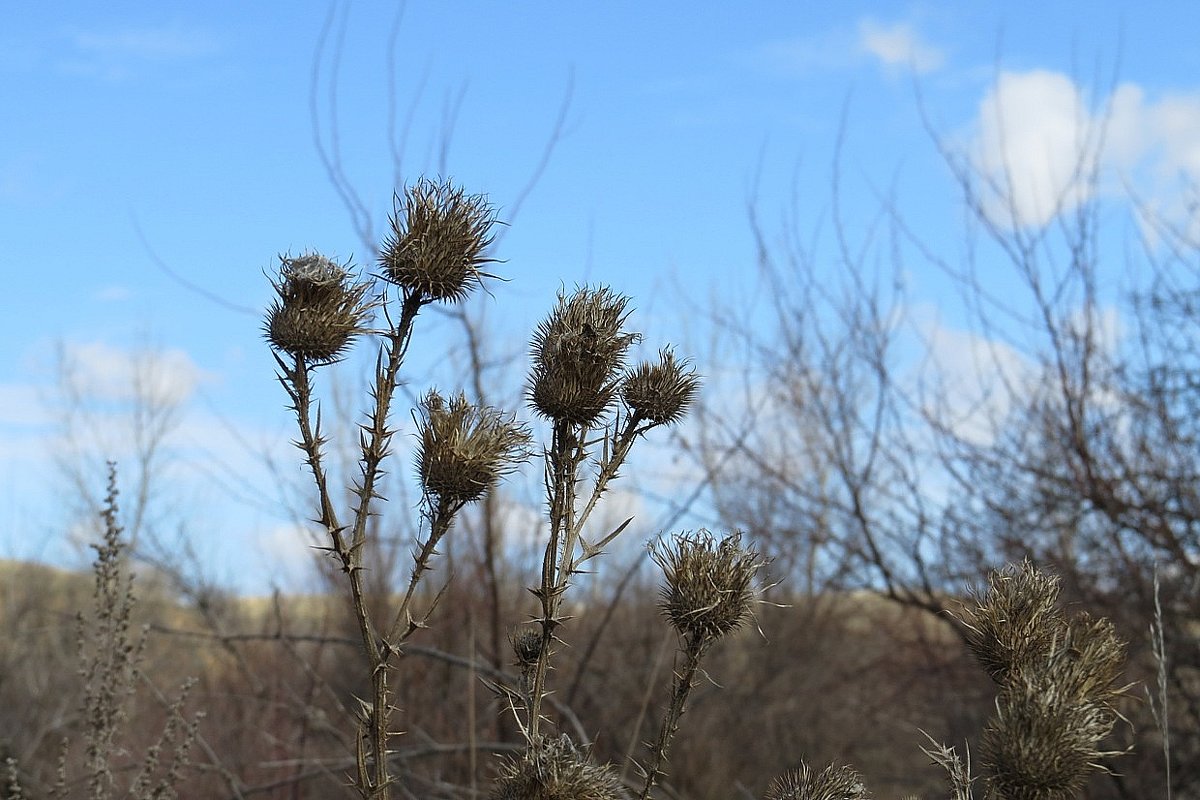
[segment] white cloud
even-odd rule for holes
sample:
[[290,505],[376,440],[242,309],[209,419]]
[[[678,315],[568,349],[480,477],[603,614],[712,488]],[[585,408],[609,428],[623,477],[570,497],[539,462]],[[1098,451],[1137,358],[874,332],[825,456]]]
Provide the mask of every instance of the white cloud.
[[922,42],[911,24],[901,22],[888,25],[871,18],[866,18],[859,22],[859,48],[877,59],[885,66],[891,68],[910,68],[920,75],[939,69],[944,63],[945,57],[941,50],[929,44]]
[[1022,354],[1008,345],[965,330],[949,328],[935,322],[921,324],[928,355],[926,373],[922,376],[924,413],[946,425],[952,434],[969,443],[984,446],[990,444],[1016,402],[1036,382],[1036,366]]
[[142,400],[157,404],[174,405],[186,402],[207,375],[182,349],[148,350],[126,350],[102,342],[66,343],[63,348],[63,363],[74,389],[84,396],[106,401],[125,401]]
[[1078,84],[1064,73],[1042,70],[1024,72],[1002,72],[980,104],[970,151],[973,165],[983,180],[979,187],[985,210],[993,221],[1005,227],[1040,226],[1090,200],[1097,191],[1123,192],[1128,183],[1152,211],[1176,218],[1187,213],[1181,203],[1180,181],[1200,181],[1200,95],[1171,95],[1152,101],[1141,86],[1129,83],[1118,86],[1110,96],[1091,106]]
[[1060,213],[1071,210],[1087,199],[1090,188],[1086,167],[1088,157],[1093,155],[1095,127],[1078,88],[1069,77],[1055,72],[1040,70],[1023,73],[1003,72],[980,104],[974,164],[989,183],[980,189],[992,219],[1022,226],[1044,224]]

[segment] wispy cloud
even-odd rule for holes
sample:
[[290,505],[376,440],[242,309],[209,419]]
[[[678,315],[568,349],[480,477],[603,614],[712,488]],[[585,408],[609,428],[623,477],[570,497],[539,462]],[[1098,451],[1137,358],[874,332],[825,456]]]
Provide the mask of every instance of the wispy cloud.
[[853,68],[858,58],[853,38],[849,31],[835,30],[818,34],[776,39],[758,45],[751,54],[752,60],[761,66],[771,71],[794,76]]
[[176,24],[161,26],[132,26],[104,29],[72,29],[67,34],[70,53],[59,65],[64,72],[112,81],[124,80],[151,65],[192,60],[211,56],[219,51],[219,41],[209,32]]
[[886,24],[872,18],[866,18],[860,21],[858,29],[860,50],[870,55],[889,68],[909,68],[919,74],[925,74],[939,69],[945,62],[944,53],[940,49],[921,40],[913,26],[905,22]]
[[860,20],[856,26],[841,26],[815,34],[776,39],[760,44],[753,52],[753,58],[759,65],[780,73],[798,75],[862,68],[868,61],[877,62],[889,70],[912,69],[921,75],[942,68],[946,60],[943,51],[922,39],[912,24],[906,22],[886,23],[868,17]]

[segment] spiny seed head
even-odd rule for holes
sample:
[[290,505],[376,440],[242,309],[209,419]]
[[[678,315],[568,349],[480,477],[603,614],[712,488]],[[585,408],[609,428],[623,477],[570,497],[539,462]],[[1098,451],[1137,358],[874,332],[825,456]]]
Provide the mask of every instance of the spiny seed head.
[[557,739],[544,738],[530,744],[524,753],[504,761],[489,797],[493,800],[627,800],[628,796],[617,773],[609,765],[594,765],[589,763],[587,753],[580,752],[565,734]]
[[1067,625],[1066,617],[1057,605],[1060,590],[1058,577],[1040,572],[1027,560],[1018,566],[1010,565],[991,574],[986,592],[974,596],[974,608],[966,607],[957,615],[967,629],[967,643],[981,665],[996,682],[1002,684],[1014,673],[1025,669],[1030,663],[1041,659],[1050,651],[1054,642],[1066,633]]
[[652,548],[652,557],[664,573],[664,584],[661,590],[661,609],[680,635],[698,644],[708,644],[745,624],[752,617],[752,605],[755,600],[754,577],[767,562],[754,550],[742,546],[739,532],[718,541],[709,531],[702,529],[696,532],[675,534],[672,546]]
[[366,299],[369,285],[355,281],[349,269],[319,254],[309,253],[297,257],[281,256],[278,278],[271,282],[277,295],[268,309],[264,326],[265,336],[274,348],[313,364],[326,364],[338,360],[347,350],[355,336],[363,332],[370,306]]
[[814,772],[806,763],[801,762],[800,767],[776,779],[770,786],[764,796],[764,800],[868,800],[870,795],[860,775],[850,766],[840,766],[830,763],[819,772]]
[[642,362],[625,376],[621,391],[622,397],[627,406],[642,417],[656,424],[672,424],[682,417],[693,400],[699,387],[700,379],[686,362],[677,362],[671,348],[660,350],[658,363]]
[[510,643],[516,656],[518,665],[525,667],[536,663],[541,653],[543,641],[542,633],[532,628],[524,627],[513,630],[510,635]]
[[422,417],[418,420],[419,440],[416,457],[418,473],[425,491],[431,496],[460,503],[475,501],[504,474],[510,472],[528,456],[529,432],[511,417],[492,408],[475,406],[461,393],[446,400],[435,390],[430,390],[422,404]]
[[1102,703],[1080,701],[1064,692],[1045,676],[1031,672],[1020,674],[1002,688],[996,701],[996,713],[984,731],[982,742],[985,769],[997,796],[1017,800],[1066,800],[1077,796],[1094,764],[1104,755],[1096,746],[1112,729],[1115,717]]
[[465,299],[484,277],[494,277],[480,270],[482,266],[495,260],[484,255],[494,239],[491,229],[496,222],[495,211],[484,195],[469,195],[449,182],[439,183],[425,178],[405,190],[403,199],[397,197],[390,221],[390,232],[384,241],[379,258],[386,279],[423,300],[459,302]]
[[622,331],[628,312],[629,298],[602,287],[595,289],[583,287],[567,298],[560,293],[556,308],[538,325],[533,338],[529,398],[532,406],[548,419],[583,425],[593,424],[612,404],[628,348],[639,338],[637,334]]

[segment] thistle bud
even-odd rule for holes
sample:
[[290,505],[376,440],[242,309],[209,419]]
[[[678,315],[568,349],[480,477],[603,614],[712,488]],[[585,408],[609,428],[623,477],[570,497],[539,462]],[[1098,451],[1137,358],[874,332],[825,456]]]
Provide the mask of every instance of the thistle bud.
[[870,796],[860,775],[850,766],[837,766],[831,763],[819,772],[815,772],[806,764],[802,762],[799,769],[790,772],[774,780],[764,796],[764,800],[867,800]]
[[510,636],[510,643],[516,656],[518,666],[527,667],[536,663],[542,651],[543,638],[541,632],[532,628],[526,627],[513,630]]
[[296,257],[282,256],[278,279],[271,281],[277,295],[268,310],[264,327],[266,337],[274,348],[313,364],[326,364],[338,360],[348,348],[355,336],[364,331],[369,305],[365,300],[368,284],[354,282],[349,270],[324,256],[313,253]]
[[752,605],[755,600],[754,576],[766,562],[755,550],[741,546],[741,534],[734,534],[718,541],[704,529],[693,533],[676,534],[672,547],[653,549],[652,556],[664,573],[664,585],[661,590],[661,609],[677,632],[694,643],[706,645],[745,624],[752,617]]
[[405,191],[402,203],[398,197],[389,221],[391,229],[383,244],[379,258],[386,279],[408,292],[425,300],[460,302],[488,275],[480,267],[495,260],[484,255],[494,238],[490,230],[496,222],[495,212],[484,195],[470,195],[449,183],[437,183],[423,178]]
[[683,416],[696,394],[700,381],[694,370],[688,368],[687,362],[677,362],[672,349],[662,349],[659,354],[659,363],[643,362],[628,373],[623,383],[621,391],[624,402],[635,413],[655,424],[672,424]]
[[526,458],[530,436],[528,431],[511,417],[491,408],[472,405],[461,392],[447,401],[437,391],[430,391],[423,402],[423,418],[418,421],[420,441],[417,450],[417,467],[422,485],[427,493],[435,497],[463,504],[476,500],[504,474],[511,471]]
[[537,411],[551,420],[590,425],[603,415],[613,402],[627,350],[639,335],[623,331],[629,298],[602,287],[597,289],[581,288],[568,298],[560,294],[557,306],[535,331],[532,346],[532,365],[529,393],[530,402]]
[[503,763],[490,796],[491,800],[612,800],[626,800],[628,796],[617,773],[609,765],[596,765],[589,763],[587,754],[578,750],[565,734],[557,739],[541,739],[533,743],[519,756],[508,759]]

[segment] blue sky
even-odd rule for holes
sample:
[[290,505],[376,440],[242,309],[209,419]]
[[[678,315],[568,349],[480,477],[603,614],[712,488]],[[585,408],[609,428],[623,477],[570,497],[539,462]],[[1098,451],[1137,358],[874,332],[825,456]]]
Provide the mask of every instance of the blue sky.
[[[792,204],[797,229],[816,232],[829,222],[834,148],[842,130],[843,215],[852,234],[875,216],[883,192],[932,246],[952,248],[963,212],[954,185],[917,113],[918,91],[936,128],[983,169],[1008,164],[1025,224],[1047,222],[1048,194],[1059,190],[1079,130],[1108,111],[1107,175],[1112,186],[1126,180],[1165,214],[1177,213],[1179,177],[1200,179],[1200,5],[1188,3],[717,3],[409,2],[400,17],[394,59],[387,49],[397,7],[388,3],[327,4],[296,3],[12,3],[0,28],[0,269],[6,288],[0,322],[0,556],[71,562],[72,490],[61,478],[63,419],[55,389],[56,353],[75,365],[75,384],[102,431],[83,449],[129,459],[128,402],[137,375],[173,411],[165,456],[173,481],[159,525],[168,530],[186,515],[192,544],[217,580],[246,592],[298,579],[305,556],[254,452],[269,451],[287,462],[287,417],[255,314],[269,300],[268,270],[277,253],[316,249],[370,266],[365,247],[317,154],[311,100],[316,85],[316,122],[327,143],[336,126],[345,176],[379,231],[395,185],[393,149],[401,150],[403,180],[441,170],[468,189],[488,193],[506,220],[540,160],[566,99],[562,131],[544,171],[501,242],[502,275],[487,312],[506,348],[515,349],[562,285],[599,280],[633,296],[650,343],[703,336],[703,322],[687,303],[754,295],[756,258],[746,210],[751,194],[770,225]],[[940,274],[917,259],[906,264],[910,296],[944,320],[937,339],[954,348],[958,309]],[[416,366],[437,363],[447,327],[433,320]],[[1113,192],[1115,240],[1137,228]],[[335,21],[322,59],[316,49],[329,19]],[[390,108],[405,139],[389,141]],[[332,43],[340,35],[341,57],[334,82]]]

